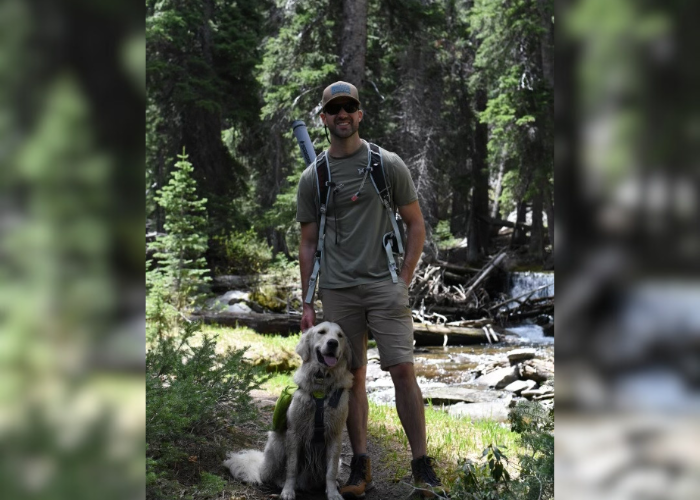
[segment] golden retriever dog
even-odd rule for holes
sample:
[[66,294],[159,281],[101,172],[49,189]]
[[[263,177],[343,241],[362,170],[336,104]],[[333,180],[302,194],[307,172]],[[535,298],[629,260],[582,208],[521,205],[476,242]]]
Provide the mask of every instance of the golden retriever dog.
[[264,451],[250,450],[229,454],[224,464],[235,478],[249,483],[275,485],[282,489],[280,499],[285,500],[295,500],[295,490],[306,491],[325,491],[329,500],[342,500],[337,484],[338,467],[342,441],[342,433],[348,414],[349,391],[353,378],[348,369],[351,361],[351,350],[340,327],[336,323],[324,322],[304,332],[296,349],[302,360],[302,365],[295,373],[293,378],[298,387],[287,411],[287,429],[280,432],[270,430]]

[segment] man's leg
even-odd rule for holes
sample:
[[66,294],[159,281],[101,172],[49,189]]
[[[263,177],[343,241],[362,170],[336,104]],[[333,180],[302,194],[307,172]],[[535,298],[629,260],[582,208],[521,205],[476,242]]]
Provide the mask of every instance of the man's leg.
[[366,390],[366,365],[351,371],[354,377],[353,385],[350,391],[349,409],[347,423],[348,434],[353,453],[351,464],[351,472],[347,482],[340,490],[343,497],[350,500],[365,498],[365,492],[373,488],[370,459],[367,455],[368,400]]
[[367,454],[367,448],[368,403],[366,389],[366,365],[351,371],[354,377],[353,381],[353,385],[350,391],[349,408],[347,423],[347,429],[350,442],[354,455]]
[[424,405],[421,390],[417,383],[413,363],[403,363],[388,367],[395,387],[396,403],[397,412],[408,438],[412,453],[414,459],[426,455],[426,434]]
[[388,368],[395,386],[396,402],[397,411],[409,441],[413,458],[411,466],[415,486],[424,498],[433,498],[437,495],[446,496],[450,493],[443,485],[433,469],[433,459],[427,456],[426,430],[425,423],[425,412],[421,390],[417,383],[413,363],[401,363]]

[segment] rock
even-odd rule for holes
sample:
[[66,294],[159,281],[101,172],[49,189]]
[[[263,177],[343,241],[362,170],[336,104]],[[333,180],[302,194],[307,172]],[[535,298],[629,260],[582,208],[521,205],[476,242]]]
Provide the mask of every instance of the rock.
[[477,378],[475,381],[476,384],[500,389],[519,379],[518,367],[507,367],[498,369],[492,372]]
[[434,406],[448,405],[452,405],[459,402],[474,403],[492,402],[498,400],[503,395],[501,393],[479,389],[473,389],[462,387],[446,386],[448,387],[439,387],[422,390],[423,398],[426,402],[429,398]]
[[247,314],[252,312],[252,310],[246,303],[242,302],[231,305],[229,305],[225,310],[226,312],[235,313],[240,313]]
[[550,399],[554,397],[554,391],[551,387],[543,386],[537,389],[524,390],[521,392],[521,396],[531,399],[539,400],[542,399]]
[[447,410],[450,415],[454,417],[470,417],[474,420],[492,419],[501,422],[505,422],[508,418],[510,397],[491,402],[473,403],[458,403],[449,407]]
[[520,378],[533,380],[539,383],[545,382],[549,379],[554,377],[554,363],[549,360],[532,359],[524,362],[520,365]]
[[249,293],[238,290],[231,290],[215,298],[208,299],[206,302],[206,308],[216,310],[225,310],[230,305],[232,301],[249,301]]
[[380,356],[377,348],[371,348],[367,350],[367,358],[368,362],[373,360],[380,361]]
[[546,337],[554,337],[554,323],[550,323],[542,327],[543,331],[543,335]]
[[516,364],[519,362],[535,358],[536,350],[533,348],[520,348],[508,352],[507,355],[508,359],[512,365]]
[[517,394],[521,393],[523,391],[534,389],[537,385],[536,381],[530,380],[518,380],[513,382],[504,388],[504,390]]
[[298,368],[301,364],[301,360],[295,352],[285,349],[281,349],[272,354],[268,352],[257,352],[247,351],[244,357],[256,366],[266,366],[267,373],[287,373],[292,372]]

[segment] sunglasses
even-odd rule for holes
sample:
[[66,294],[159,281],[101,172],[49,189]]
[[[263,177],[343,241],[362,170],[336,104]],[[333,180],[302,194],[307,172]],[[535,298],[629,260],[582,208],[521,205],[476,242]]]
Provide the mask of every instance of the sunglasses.
[[348,113],[353,113],[359,110],[359,105],[355,102],[346,102],[341,104],[337,103],[330,103],[325,106],[324,111],[327,114],[331,115],[335,115],[339,113],[341,108],[345,110]]

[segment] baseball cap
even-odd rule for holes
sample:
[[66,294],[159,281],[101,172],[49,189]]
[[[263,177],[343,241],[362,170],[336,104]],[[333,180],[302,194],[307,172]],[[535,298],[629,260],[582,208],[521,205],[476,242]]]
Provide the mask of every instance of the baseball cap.
[[325,88],[323,92],[322,103],[322,107],[324,107],[331,101],[340,97],[347,97],[355,101],[360,104],[358,91],[356,87],[348,82],[338,81]]

